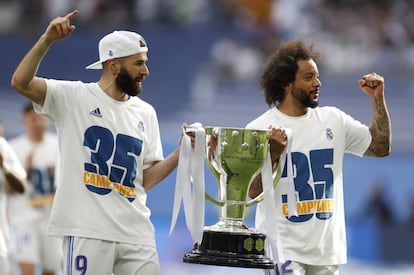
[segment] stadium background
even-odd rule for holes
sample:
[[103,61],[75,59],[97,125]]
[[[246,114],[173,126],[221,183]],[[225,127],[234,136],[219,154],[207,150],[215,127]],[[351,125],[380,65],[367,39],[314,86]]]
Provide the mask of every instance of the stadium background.
[[[414,181],[411,173],[414,166],[414,122],[414,82],[412,77],[414,69],[414,8],[410,1],[345,1],[312,0],[308,1],[270,0],[253,1],[243,0],[195,0],[79,1],[1,0],[0,5],[0,61],[0,120],[4,123],[6,139],[22,133],[21,112],[25,99],[10,89],[11,75],[18,62],[45,28],[50,19],[75,7],[81,11],[79,17],[73,21],[77,28],[71,36],[54,44],[40,67],[39,74],[50,78],[96,81],[100,72],[84,70],[85,66],[98,58],[97,42],[103,35],[116,29],[129,29],[142,33],[149,45],[149,62],[150,76],[145,80],[142,98],[153,104],[158,113],[165,154],[171,152],[177,144],[182,122],[200,122],[205,125],[240,127],[264,111],[267,107],[257,86],[257,77],[266,56],[281,42],[291,38],[303,38],[323,53],[319,68],[322,82],[320,104],[337,106],[368,125],[371,118],[371,105],[368,98],[358,89],[357,81],[363,74],[374,71],[385,76],[386,97],[392,121],[393,139],[392,154],[386,159],[346,157],[344,171],[345,200],[350,264],[341,268],[344,274],[413,274],[414,256]],[[149,193],[149,205],[152,210],[163,274],[190,274],[196,271],[200,274],[262,274],[259,271],[184,264],[180,262],[184,253],[193,246],[181,215],[173,235],[168,234],[172,208],[175,179],[175,172]],[[385,201],[392,213],[392,220],[384,223],[367,211],[372,192],[378,185],[384,189]],[[206,202],[206,224],[216,223],[216,208]],[[206,169],[208,190],[212,196],[216,194],[215,182]],[[253,227],[252,208],[246,222]]]

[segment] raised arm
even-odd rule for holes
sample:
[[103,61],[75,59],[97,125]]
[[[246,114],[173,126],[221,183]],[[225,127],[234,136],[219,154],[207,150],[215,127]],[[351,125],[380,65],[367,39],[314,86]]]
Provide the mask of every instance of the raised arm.
[[370,131],[372,136],[372,140],[370,145],[364,154],[368,156],[382,157],[390,155],[391,145],[391,125],[389,113],[386,104],[384,93],[384,79],[382,76],[375,73],[371,73],[363,76],[358,82],[359,85],[362,91],[370,97],[372,105],[372,119],[370,127]]
[[44,33],[21,61],[14,73],[12,77],[11,84],[12,87],[21,94],[37,104],[43,105],[46,93],[46,84],[43,78],[36,77],[39,66],[45,55],[53,42],[67,36],[74,31],[75,27],[74,25],[70,25],[70,20],[78,14],[78,10],[74,10],[63,17],[58,17],[52,20]]

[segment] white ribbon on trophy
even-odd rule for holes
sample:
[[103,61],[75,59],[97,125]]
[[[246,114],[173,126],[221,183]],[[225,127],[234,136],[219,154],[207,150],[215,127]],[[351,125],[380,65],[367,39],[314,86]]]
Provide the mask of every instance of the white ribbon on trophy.
[[[172,219],[169,233],[171,234],[175,227],[179,212],[181,203],[183,201],[184,212],[186,224],[194,243],[201,244],[203,234],[205,214],[205,193],[204,170],[205,131],[200,123],[194,123],[187,127],[183,128],[183,134],[180,149],[178,167],[177,166],[176,184]],[[194,131],[195,137],[194,148],[192,148],[190,137],[185,133]]]
[[287,136],[287,142],[288,142],[286,150],[284,154],[287,155],[287,174],[288,192],[287,196],[288,202],[288,216],[289,218],[293,216],[294,216],[298,217],[297,206],[297,200],[293,176],[293,166],[291,150],[293,140],[293,136],[290,129],[285,129]]
[[[264,198],[263,202],[263,206],[265,218],[265,222],[262,230],[263,230],[268,239],[268,245],[269,247],[267,253],[274,261],[285,261],[282,246],[280,241],[277,221],[275,215],[276,211],[275,194],[275,188],[273,184],[274,178],[272,174],[272,169],[270,153],[269,151],[261,172],[262,178],[263,194]],[[291,155],[291,148],[293,136],[290,129],[284,129],[287,136],[287,145],[279,160],[278,169],[277,173],[281,173],[286,161],[287,169],[287,174],[288,192],[287,196],[288,200],[288,216],[298,216],[297,210],[296,199],[293,177],[293,167]]]

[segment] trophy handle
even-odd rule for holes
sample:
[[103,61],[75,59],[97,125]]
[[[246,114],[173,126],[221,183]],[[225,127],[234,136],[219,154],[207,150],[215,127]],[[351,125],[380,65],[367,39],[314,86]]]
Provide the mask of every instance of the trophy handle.
[[[254,205],[264,200],[264,192],[263,192],[260,194],[255,198],[249,201],[247,201],[246,206],[249,207]],[[273,177],[274,177],[273,183],[274,187],[274,189],[277,185],[281,177],[281,169],[280,165],[279,165]]]
[[216,199],[211,196],[206,192],[205,193],[205,198],[212,203],[222,207],[223,206],[226,204],[222,201],[220,201]]
[[[211,196],[206,192],[205,193],[205,198],[212,203],[217,205],[221,207],[225,205],[226,204],[222,201],[216,199]],[[207,164],[214,177],[215,177],[218,182],[220,178],[220,174],[217,170],[216,167],[214,167],[211,163],[207,162]]]

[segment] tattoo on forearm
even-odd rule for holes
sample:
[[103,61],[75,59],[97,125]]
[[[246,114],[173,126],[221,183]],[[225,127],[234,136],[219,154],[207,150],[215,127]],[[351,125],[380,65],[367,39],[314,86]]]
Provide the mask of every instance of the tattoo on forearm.
[[389,152],[391,136],[390,129],[390,121],[388,112],[383,99],[377,99],[374,103],[373,114],[373,118],[370,130],[372,137],[372,141],[370,146],[367,151],[367,155],[378,156],[383,156],[388,154]]

